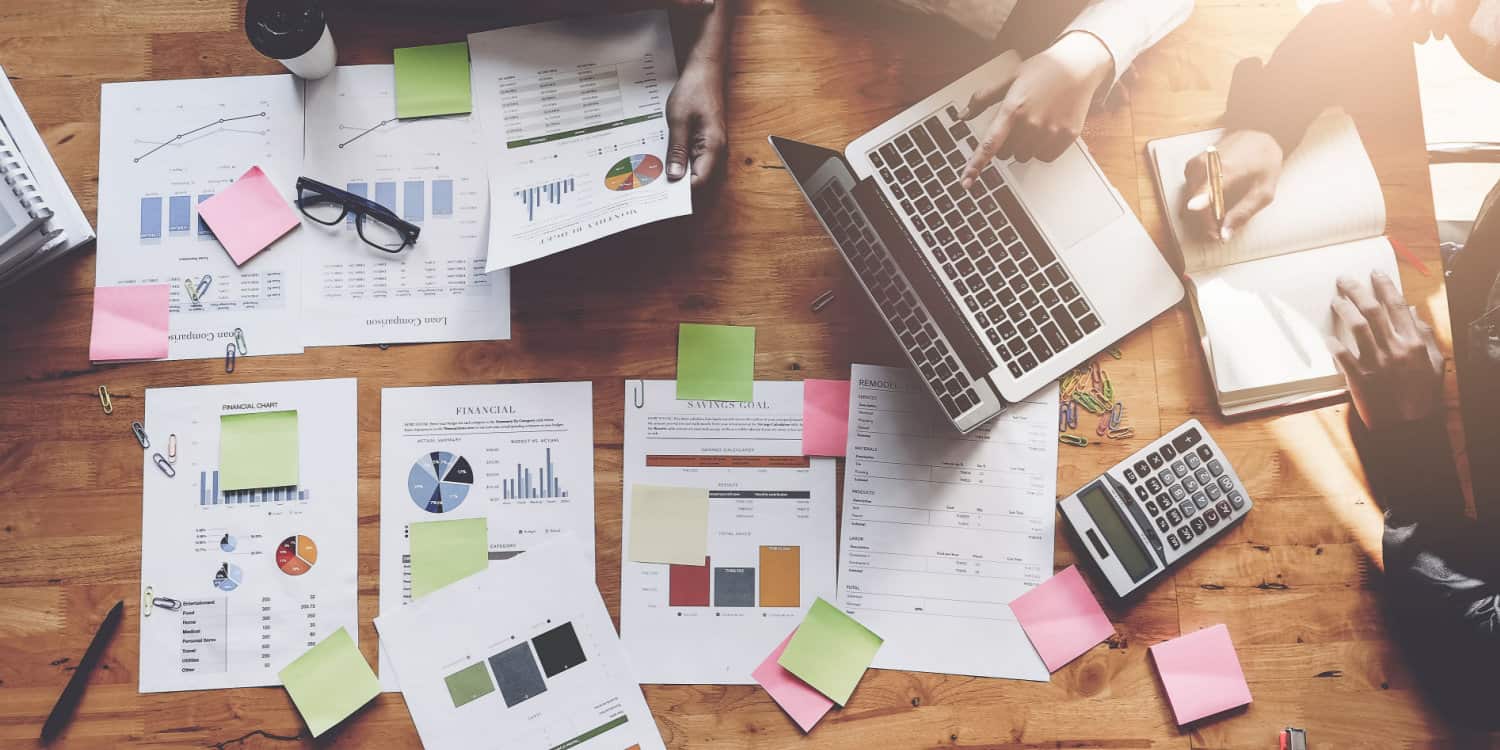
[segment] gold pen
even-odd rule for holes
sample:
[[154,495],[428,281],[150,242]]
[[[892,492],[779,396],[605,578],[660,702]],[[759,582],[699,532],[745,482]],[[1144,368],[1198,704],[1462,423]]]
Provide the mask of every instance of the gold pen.
[[1222,223],[1225,213],[1225,202],[1221,156],[1216,147],[1211,145],[1206,148],[1207,166],[1211,205],[1215,222]]

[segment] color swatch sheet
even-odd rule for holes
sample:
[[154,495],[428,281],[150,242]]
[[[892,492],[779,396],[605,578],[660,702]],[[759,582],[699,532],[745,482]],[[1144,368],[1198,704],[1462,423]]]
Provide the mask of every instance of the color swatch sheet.
[[665,748],[589,570],[579,563],[585,549],[573,535],[565,535],[435,592],[395,612],[384,613],[375,620],[383,651],[400,675],[403,695],[424,746],[435,750],[501,746],[516,750],[618,750],[631,747],[653,750]]
[[1047,681],[1048,672],[1007,604],[1051,575],[1056,497],[1058,391],[1055,385],[1011,406],[997,418],[966,435],[957,433],[910,369],[854,365],[852,369],[850,422],[845,475],[838,604],[843,610],[886,639],[872,666],[879,668]]
[[669,183],[666,176],[667,127],[665,106],[678,74],[667,12],[658,10],[557,21],[495,30],[469,35],[475,110],[484,126],[491,187],[491,213],[488,270],[507,268],[648,223],[692,213],[689,179]]
[[[387,615],[412,601],[408,526],[411,522],[476,518],[488,518],[488,556],[491,561],[508,559],[555,535],[576,533],[583,548],[579,563],[592,576],[594,569],[594,485],[592,383],[580,382],[401,388],[383,389],[381,409],[381,495],[379,612]],[[384,690],[400,689],[383,649],[379,672]]]
[[764,658],[799,622],[816,597],[832,598],[835,582],[836,493],[835,460],[802,457],[802,383],[757,381],[749,403],[677,400],[674,381],[627,381],[625,392],[624,540],[632,538],[633,488],[641,485],[703,488],[709,494],[708,553],[702,565],[639,563],[622,554],[621,638],[642,683],[691,684],[753,684],[752,673]]
[[[107,83],[101,88],[100,193],[96,286],[169,284],[169,359],[222,358],[236,328],[242,329],[251,355],[295,353],[308,346],[509,338],[510,326],[508,274],[485,274],[487,193],[476,127],[468,116],[408,122],[395,121],[393,66],[338,67],[329,77],[308,85],[291,75]],[[359,242],[356,225],[345,219],[328,228],[295,212],[300,225],[238,268],[203,217],[199,205],[222,193],[251,167],[260,167],[281,198],[295,210],[297,177],[304,176],[367,195],[423,229],[415,247],[397,258]],[[187,293],[206,278],[211,279],[201,299]]]
[[[343,379],[147,389],[144,422],[152,444],[164,446],[177,436],[176,477],[167,477],[153,462],[154,451],[143,451],[143,502],[139,688],[142,693],[278,685],[278,671],[340,627],[357,634],[357,557],[356,380]],[[295,486],[228,490],[223,486],[219,464],[222,417],[296,411],[300,471]],[[181,610],[173,611],[148,604],[157,597],[182,601]]]

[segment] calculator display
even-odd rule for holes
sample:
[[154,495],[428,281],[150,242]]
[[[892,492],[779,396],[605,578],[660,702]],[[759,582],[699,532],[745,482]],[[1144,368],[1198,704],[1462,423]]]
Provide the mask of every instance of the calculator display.
[[1102,483],[1096,483],[1078,493],[1079,500],[1132,580],[1138,581],[1157,567],[1151,558],[1136,533],[1130,528],[1110,494],[1105,491]]

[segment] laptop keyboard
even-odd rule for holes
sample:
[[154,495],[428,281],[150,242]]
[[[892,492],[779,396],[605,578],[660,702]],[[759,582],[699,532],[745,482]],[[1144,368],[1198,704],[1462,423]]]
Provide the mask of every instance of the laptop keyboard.
[[867,220],[848,191],[837,182],[832,182],[812,199],[883,313],[896,332],[900,343],[936,395],[947,415],[954,420],[980,403],[980,398],[972,387],[972,380],[938,330],[930,315],[918,300],[908,281],[899,271],[887,248]]
[[984,169],[972,190],[963,189],[960,180],[967,158],[958,147],[959,141],[976,150],[978,140],[951,105],[870,152],[869,157],[968,308],[1014,377],[1022,377],[1102,325],[1072,276],[1023,209],[1003,175],[992,165]]

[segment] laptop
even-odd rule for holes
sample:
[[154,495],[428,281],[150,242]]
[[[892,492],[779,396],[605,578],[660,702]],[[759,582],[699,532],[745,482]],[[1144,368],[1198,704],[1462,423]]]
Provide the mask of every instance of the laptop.
[[964,167],[999,106],[966,123],[957,114],[981,84],[1014,77],[1021,58],[1013,51],[996,58],[849,144],[844,153],[775,136],[769,140],[941,408],[956,428],[967,433],[1053,381],[1179,301],[1184,288],[1138,220],[1079,140],[1053,163],[993,161],[970,191],[958,184]]

